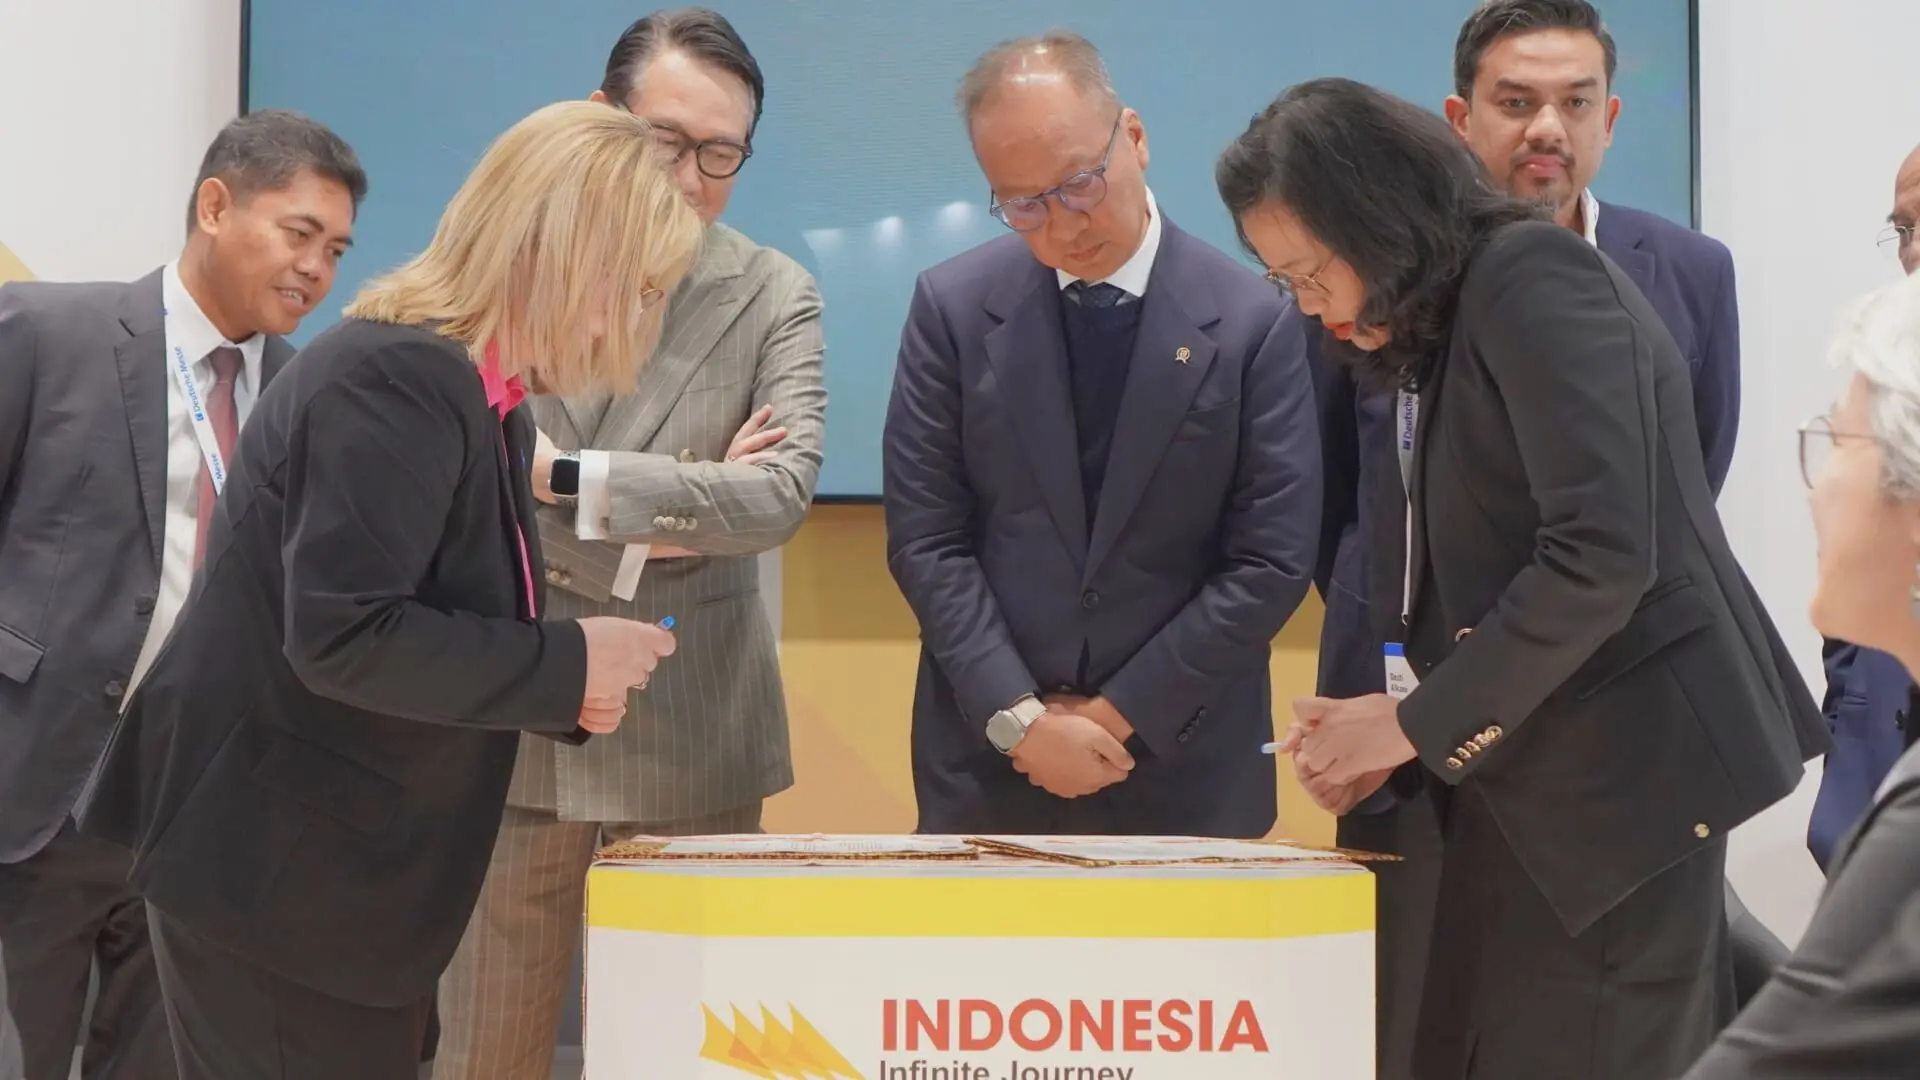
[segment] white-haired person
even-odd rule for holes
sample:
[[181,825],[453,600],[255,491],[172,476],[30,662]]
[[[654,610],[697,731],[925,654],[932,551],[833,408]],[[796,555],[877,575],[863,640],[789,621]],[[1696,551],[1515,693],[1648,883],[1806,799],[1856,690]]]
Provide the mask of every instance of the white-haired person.
[[[1857,829],[1833,854],[1827,889],[1794,955],[1686,1076],[1688,1080],[1854,1080],[1920,1076],[1920,747],[1899,758]],[[1818,538],[1818,581],[1810,612],[1820,633],[1882,651],[1898,659],[1910,674],[1920,672],[1920,275],[1870,295],[1845,321],[1832,347],[1833,359],[1852,375],[1843,397],[1827,414],[1809,421],[1800,432],[1800,454]]]
[[522,730],[572,740],[615,730],[628,697],[675,644],[664,628],[617,618],[546,621],[528,464],[536,438],[522,395],[628,389],[657,338],[662,305],[695,257],[702,226],[665,171],[646,123],[622,111],[583,102],[551,106],[521,121],[492,145],[449,205],[424,253],[365,287],[338,324],[307,345],[259,400],[230,463],[193,601],[135,698],[105,758],[102,793],[83,825],[135,850],[133,881],[148,901],[154,951],[182,1080],[413,1080],[433,988],[467,925],[495,840]]

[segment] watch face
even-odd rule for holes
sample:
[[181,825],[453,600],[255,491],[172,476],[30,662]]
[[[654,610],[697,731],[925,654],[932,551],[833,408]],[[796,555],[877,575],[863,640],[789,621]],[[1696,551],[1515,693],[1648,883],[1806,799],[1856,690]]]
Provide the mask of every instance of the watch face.
[[986,726],[986,732],[989,742],[1002,753],[1010,752],[1024,737],[1026,726],[1010,713],[1004,711],[993,714]]
[[572,458],[556,458],[552,465],[549,482],[550,489],[557,495],[570,497],[577,495],[579,486],[579,460]]

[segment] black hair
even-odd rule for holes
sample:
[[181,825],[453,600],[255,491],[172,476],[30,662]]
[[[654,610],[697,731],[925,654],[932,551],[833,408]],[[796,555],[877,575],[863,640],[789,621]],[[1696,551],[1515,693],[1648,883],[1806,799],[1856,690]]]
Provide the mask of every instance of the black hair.
[[369,188],[366,174],[350,145],[327,127],[299,113],[275,108],[247,113],[228,123],[216,136],[205,153],[189,200],[187,226],[189,235],[197,228],[198,190],[208,179],[220,179],[239,203],[259,193],[285,189],[300,172],[308,171],[346,187],[356,213]]
[[1329,77],[1293,86],[1253,120],[1247,130],[1222,153],[1215,170],[1218,189],[1246,248],[1245,216],[1275,202],[1287,208],[1313,236],[1353,269],[1367,292],[1356,325],[1388,330],[1391,343],[1376,356],[1329,337],[1327,347],[1370,385],[1415,379],[1446,347],[1461,281],[1472,256],[1495,230],[1511,222],[1545,219],[1545,211],[1495,188],[1480,161],[1441,117],[1402,99],[1351,80]]
[[1604,24],[1598,10],[1587,0],[1487,0],[1468,17],[1459,31],[1454,54],[1455,91],[1460,97],[1470,100],[1483,56],[1496,43],[1508,37],[1545,30],[1566,30],[1591,34],[1600,42],[1604,56],[1604,73],[1607,87],[1612,88],[1617,66],[1616,43]]
[[760,120],[766,88],[761,68],[730,22],[717,12],[697,6],[650,13],[631,24],[616,41],[607,61],[601,92],[614,104],[623,104],[634,89],[643,66],[662,51],[673,50],[739,78],[750,91],[754,109],[748,131],[748,143]]

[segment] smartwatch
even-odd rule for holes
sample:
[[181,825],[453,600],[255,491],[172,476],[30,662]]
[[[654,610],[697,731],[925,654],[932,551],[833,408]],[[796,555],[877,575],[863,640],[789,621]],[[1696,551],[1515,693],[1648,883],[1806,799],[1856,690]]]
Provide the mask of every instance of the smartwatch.
[[1007,708],[994,713],[987,722],[985,731],[989,742],[1003,754],[1010,754],[1024,738],[1029,727],[1046,712],[1045,706],[1033,695],[1025,695]]
[[556,456],[551,465],[549,484],[550,490],[559,502],[569,506],[576,501],[579,493],[580,471],[580,463],[578,455],[574,453],[563,453]]

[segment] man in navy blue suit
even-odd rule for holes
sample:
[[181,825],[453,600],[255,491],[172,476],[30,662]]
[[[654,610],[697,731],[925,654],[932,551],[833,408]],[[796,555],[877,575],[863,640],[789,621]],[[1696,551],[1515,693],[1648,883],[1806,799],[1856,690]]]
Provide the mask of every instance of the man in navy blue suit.
[[[1586,237],[1623,269],[1659,312],[1692,370],[1695,417],[1711,488],[1718,493],[1732,460],[1739,408],[1739,335],[1733,264],[1728,250],[1715,240],[1646,212],[1599,201],[1589,190],[1610,143],[1622,102],[1610,93],[1617,62],[1615,42],[1587,0],[1489,0],[1468,17],[1456,40],[1453,95],[1445,101],[1445,115],[1499,183],[1516,195],[1545,202],[1560,224]],[[1314,576],[1327,607],[1320,643],[1320,695],[1341,698],[1384,692],[1384,661],[1366,591],[1369,551],[1396,551],[1399,539],[1375,533],[1399,516],[1368,505],[1361,493],[1374,491],[1379,470],[1397,470],[1391,394],[1364,394],[1314,347],[1313,366],[1326,465],[1322,542]],[[1431,924],[1432,897],[1438,872],[1438,823],[1424,801],[1403,803],[1389,786],[1357,806],[1338,805],[1340,844],[1404,855],[1407,862],[1379,865],[1378,1024],[1382,1078],[1406,1076]],[[1735,965],[1743,992],[1755,989],[1788,951],[1743,909],[1729,887],[1728,920],[1736,929]]]
[[[1809,822],[1808,847],[1823,871],[1840,840],[1862,816],[1891,767],[1920,732],[1920,722],[1911,717],[1913,682],[1899,662],[1886,654],[1837,641],[1827,641],[1822,652],[1828,680],[1824,711],[1835,741],[1825,760],[1823,778]],[[1920,273],[1920,147],[1913,149],[1896,172],[1892,210],[1880,244],[1895,254],[1906,274]]]
[[998,219],[1012,231],[920,275],[903,335],[882,450],[889,565],[920,626],[923,642],[913,714],[912,757],[921,832],[1264,835],[1276,818],[1275,768],[1259,747],[1272,737],[1269,643],[1303,597],[1311,575],[1321,496],[1318,444],[1301,315],[1255,272],[1167,220],[1144,182],[1149,150],[1142,119],[1117,98],[1094,46],[1073,34],[1010,41],[985,55],[963,81],[958,101]]

